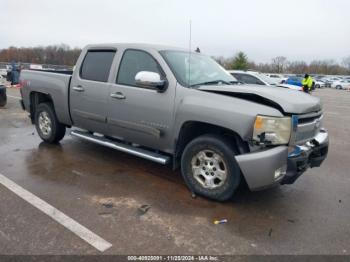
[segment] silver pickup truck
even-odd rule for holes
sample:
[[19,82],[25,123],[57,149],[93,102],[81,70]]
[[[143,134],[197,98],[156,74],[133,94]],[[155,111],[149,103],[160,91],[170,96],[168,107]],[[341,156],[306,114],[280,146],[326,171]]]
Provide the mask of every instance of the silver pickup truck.
[[308,94],[276,87],[237,84],[237,80],[209,57],[199,53],[191,53],[185,50],[161,46],[140,44],[103,44],[84,47],[73,72],[50,72],[23,70],[21,74],[21,82],[23,86],[21,90],[23,109],[28,111],[40,137],[48,143],[56,143],[63,138],[67,127],[72,128],[70,135],[163,164],[171,164],[174,169],[181,168],[183,178],[191,191],[209,198],[222,201],[231,197],[241,182],[245,182],[251,190],[259,190],[278,184],[292,184],[306,169],[320,166],[327,155],[329,142],[327,131],[322,128],[322,110],[320,100]]

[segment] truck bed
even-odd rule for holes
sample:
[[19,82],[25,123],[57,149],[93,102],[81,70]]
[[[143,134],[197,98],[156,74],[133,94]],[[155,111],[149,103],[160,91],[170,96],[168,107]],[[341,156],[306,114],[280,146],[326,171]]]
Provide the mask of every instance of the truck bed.
[[72,71],[55,71],[33,70],[22,70],[20,75],[20,79],[23,86],[22,89],[22,96],[26,110],[29,111],[29,105],[31,94],[34,92],[39,92],[45,94],[49,94],[54,102],[54,107],[58,120],[62,123],[67,125],[71,125],[72,123],[70,116],[69,107],[69,91],[70,83],[72,75]]
[[53,70],[37,69],[28,69],[28,71],[34,71],[43,72],[52,73],[61,74],[72,75],[73,73],[73,71],[71,70]]

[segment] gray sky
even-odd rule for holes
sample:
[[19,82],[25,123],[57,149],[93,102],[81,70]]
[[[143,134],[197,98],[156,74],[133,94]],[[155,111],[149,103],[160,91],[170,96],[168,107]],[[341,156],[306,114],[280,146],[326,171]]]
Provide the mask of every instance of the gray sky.
[[249,58],[258,62],[268,62],[273,56],[284,55],[290,60],[335,59],[339,61],[344,57],[350,55],[350,0],[199,0],[55,0],[1,0],[0,9],[0,48],[5,48],[11,45],[18,46],[32,46],[65,43],[71,46],[81,47],[90,43],[115,42],[136,42],[155,43],[183,47],[188,47],[189,37],[189,20],[192,20],[192,48],[199,46],[203,52],[212,55],[230,56],[241,50],[247,53]]

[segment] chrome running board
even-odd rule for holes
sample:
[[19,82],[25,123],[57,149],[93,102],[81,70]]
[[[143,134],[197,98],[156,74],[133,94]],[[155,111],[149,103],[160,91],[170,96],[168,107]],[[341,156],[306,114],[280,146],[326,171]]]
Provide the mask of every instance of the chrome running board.
[[104,137],[96,136],[87,132],[77,131],[78,130],[73,130],[72,132],[71,130],[71,135],[88,141],[118,150],[122,152],[128,153],[139,157],[159,163],[164,165],[170,162],[170,157],[165,155],[163,155],[141,148],[137,148],[130,145],[115,141]]

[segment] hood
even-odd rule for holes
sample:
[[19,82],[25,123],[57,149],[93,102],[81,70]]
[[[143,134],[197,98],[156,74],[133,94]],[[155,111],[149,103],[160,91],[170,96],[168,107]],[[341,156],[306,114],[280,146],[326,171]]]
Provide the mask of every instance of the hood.
[[320,99],[312,96],[303,92],[297,92],[294,90],[273,86],[253,85],[208,85],[206,86],[201,86],[197,89],[204,91],[216,93],[229,96],[237,97],[243,99],[270,106],[279,109],[282,113],[297,114],[302,114],[320,111],[321,109],[321,104]]
[[303,91],[303,88],[300,86],[293,85],[287,84],[279,84],[276,86],[280,87],[292,89],[292,90]]

